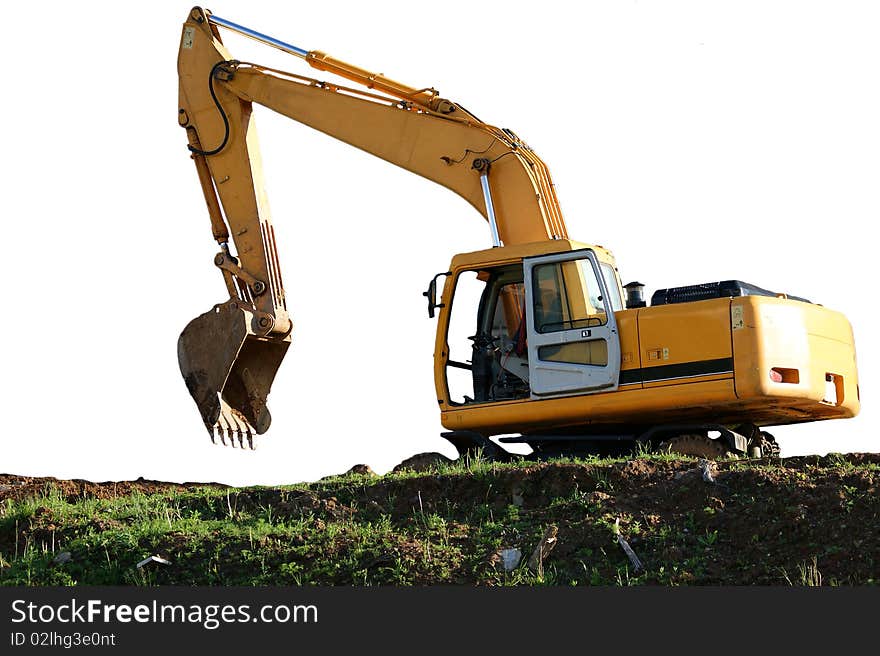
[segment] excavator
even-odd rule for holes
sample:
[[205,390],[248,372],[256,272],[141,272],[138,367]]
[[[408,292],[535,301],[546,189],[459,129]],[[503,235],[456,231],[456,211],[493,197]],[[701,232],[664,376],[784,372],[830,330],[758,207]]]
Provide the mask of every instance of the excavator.
[[[488,457],[511,457],[503,443],[528,444],[535,457],[624,452],[638,445],[706,458],[779,455],[779,445],[765,427],[856,416],[860,406],[853,331],[845,315],[807,300],[733,279],[658,290],[647,303],[642,283],[622,284],[615,258],[605,247],[570,240],[547,165],[513,130],[496,128],[431,87],[412,87],[314,50],[306,50],[194,7],[183,24],[178,60],[179,88],[178,122],[185,130],[218,249],[214,260],[230,297],[188,324],[178,339],[178,361],[186,384],[212,440],[253,449],[254,440],[271,426],[267,398],[278,369],[290,345],[293,327],[283,288],[278,250],[269,213],[252,108],[256,103],[440,185],[463,197],[488,223],[491,248],[455,255],[447,268],[432,277],[425,293],[429,317],[437,317],[433,372],[443,434],[463,456],[478,449]],[[221,29],[237,33],[304,60],[311,67],[356,84],[357,89],[233,58],[222,42]]]

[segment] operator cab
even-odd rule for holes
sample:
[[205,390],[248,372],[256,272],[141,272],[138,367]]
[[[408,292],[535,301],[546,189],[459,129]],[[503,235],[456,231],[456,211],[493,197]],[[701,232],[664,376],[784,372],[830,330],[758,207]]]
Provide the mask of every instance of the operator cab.
[[[454,268],[451,274],[452,295],[446,296],[449,307],[445,307],[447,355],[445,369],[449,404],[463,406],[613,390],[619,385],[620,347],[614,313],[623,309],[621,289],[610,255],[600,260],[593,248],[580,248],[566,252],[523,257],[512,263]],[[486,252],[497,261],[501,248]]]

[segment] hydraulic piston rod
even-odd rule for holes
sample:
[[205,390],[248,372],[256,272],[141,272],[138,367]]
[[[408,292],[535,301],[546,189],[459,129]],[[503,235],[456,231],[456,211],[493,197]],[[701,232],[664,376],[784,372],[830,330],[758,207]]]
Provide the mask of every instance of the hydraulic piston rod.
[[309,65],[316,69],[332,73],[370,88],[387,93],[395,97],[416,103],[445,114],[455,110],[454,105],[448,101],[440,98],[437,91],[432,88],[418,89],[398,82],[378,73],[374,73],[330,56],[325,53],[315,50],[309,51],[207,12],[209,22],[223,27],[252,39],[306,60]]
[[493,247],[500,247],[502,244],[499,236],[496,218],[491,193],[489,186],[488,175],[486,171],[483,171],[480,176],[481,187],[483,192],[485,201]]
[[308,51],[246,27],[212,14],[208,14],[208,19],[210,22],[221,26],[241,34],[255,40],[266,44],[288,53],[305,59],[309,53]]

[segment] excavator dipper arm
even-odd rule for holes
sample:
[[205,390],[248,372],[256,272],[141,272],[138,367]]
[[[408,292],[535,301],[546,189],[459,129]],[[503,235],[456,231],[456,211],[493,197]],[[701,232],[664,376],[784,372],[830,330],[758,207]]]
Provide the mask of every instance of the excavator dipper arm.
[[[214,261],[221,270],[231,299],[189,323],[177,345],[181,370],[211,436],[242,444],[268,429],[270,419],[265,403],[272,381],[289,344],[292,325],[286,306],[278,256],[263,181],[252,107],[254,102],[435,182],[459,194],[489,221],[495,245],[509,245],[568,237],[547,166],[513,132],[487,125],[456,103],[439,97],[434,88],[415,89],[315,51],[306,51],[222,19],[197,6],[184,23],[178,59],[180,89],[178,119],[187,132],[190,152],[195,162],[215,238],[221,248]],[[222,43],[218,26],[226,27],[303,58],[311,67],[337,74],[366,88],[354,89],[233,59]]]

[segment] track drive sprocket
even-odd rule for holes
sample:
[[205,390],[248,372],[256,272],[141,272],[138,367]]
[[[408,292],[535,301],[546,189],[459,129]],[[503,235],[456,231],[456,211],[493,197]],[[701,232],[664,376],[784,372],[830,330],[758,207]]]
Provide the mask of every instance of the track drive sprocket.
[[757,445],[760,450],[761,457],[780,457],[781,453],[780,447],[773,435],[765,431],[760,431],[757,441]]

